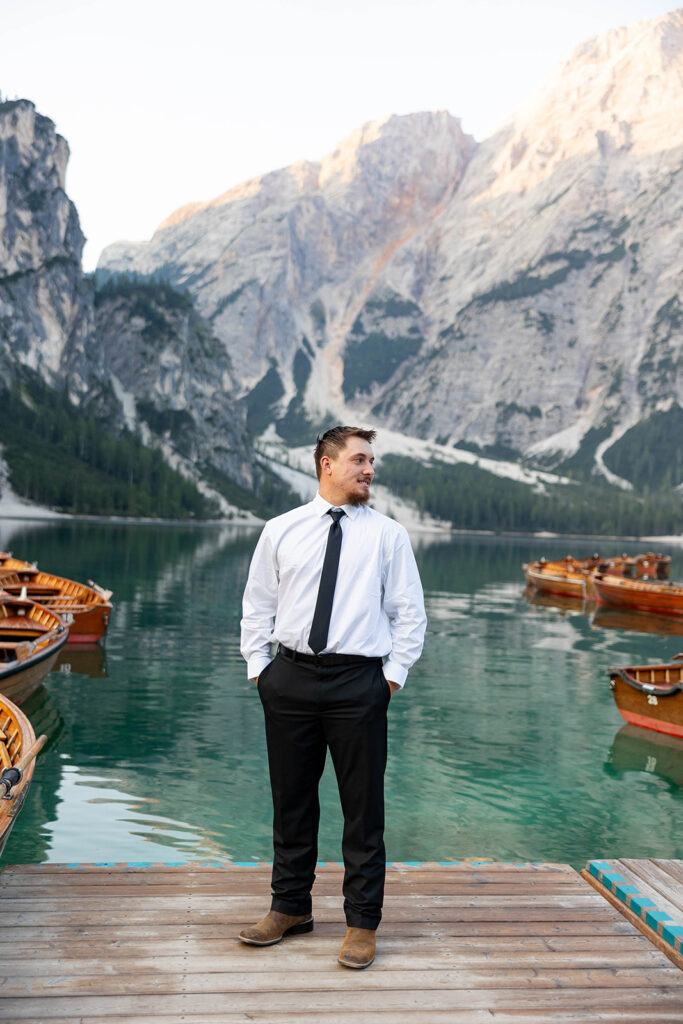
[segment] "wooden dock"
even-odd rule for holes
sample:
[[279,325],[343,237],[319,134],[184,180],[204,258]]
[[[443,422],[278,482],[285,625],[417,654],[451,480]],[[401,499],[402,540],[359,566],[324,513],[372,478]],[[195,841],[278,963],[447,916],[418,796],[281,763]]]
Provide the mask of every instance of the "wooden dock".
[[683,1014],[683,974],[599,893],[566,864],[467,863],[394,865],[388,867],[385,909],[375,964],[366,971],[350,971],[335,962],[345,929],[340,896],[341,866],[320,865],[314,892],[315,931],[264,949],[246,946],[236,938],[239,928],[258,919],[267,908],[270,871],[267,865],[59,865],[7,866],[0,875],[1,904],[0,1021],[76,1024],[354,1024],[576,1024],[596,1021],[680,1024]]
[[683,862],[675,860],[637,860],[626,859],[611,861],[590,861],[581,874],[598,892],[606,898],[677,966],[683,970]]

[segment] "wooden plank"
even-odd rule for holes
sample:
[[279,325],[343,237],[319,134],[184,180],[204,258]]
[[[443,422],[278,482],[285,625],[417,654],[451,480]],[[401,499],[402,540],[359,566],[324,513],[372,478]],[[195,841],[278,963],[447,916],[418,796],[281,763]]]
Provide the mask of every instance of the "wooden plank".
[[[477,989],[366,990],[357,988],[350,980],[345,991],[236,992],[231,995],[229,1011],[247,1013],[251,1020],[257,1012],[275,1014],[278,1024],[282,1014],[318,1015],[338,1011],[350,1014],[393,1011],[474,1010],[580,1010],[586,1012],[595,1008],[620,1009],[675,1009],[680,1015],[681,987],[607,988]],[[165,994],[160,1007],[160,994],[108,996],[90,995],[14,998],[5,999],[1,1008],[5,1020],[28,1020],[32,1022],[62,1017],[143,1015],[154,1016],[161,1008],[165,1014],[181,1016],[191,1013],[203,1017],[207,1014],[224,1014],[227,1010],[225,993],[199,993]],[[348,972],[353,979],[371,972]]]
[[683,886],[683,860],[655,859],[652,862],[667,872]]
[[[498,1024],[598,1024],[619,1024],[629,1022],[636,1024],[680,1024],[680,1012],[676,1009],[656,1011],[624,1007],[616,1010],[593,1008],[588,1018],[585,1011],[534,1009],[515,1011],[479,1009],[460,1010],[456,1009],[413,1012],[390,1011],[356,1012],[351,1022],[346,1013],[319,1011],[311,1024],[479,1024],[483,1022]],[[222,1013],[217,1015],[184,1013],[180,1016],[171,1016],[161,1011],[153,1016],[138,1016],[96,1017],[60,1018],[60,1024],[247,1024],[252,1021],[259,1024],[300,1024],[307,1019],[302,1014]]]
[[[462,955],[499,954],[514,957],[529,950],[576,954],[592,954],[599,965],[601,956],[620,951],[635,956],[650,949],[646,939],[620,916],[615,923],[586,934],[575,934],[575,927],[544,929],[540,935],[530,935],[524,926],[489,925],[476,931],[470,927],[444,930],[400,928],[400,935],[380,929],[378,940],[383,949],[399,951],[408,946],[418,952],[444,945]],[[102,926],[84,930],[28,928],[17,930],[0,942],[0,958],[23,957],[52,957],[58,945],[60,958],[66,962],[93,950],[110,957],[138,955],[153,948],[158,955],[182,954],[189,946],[202,949],[206,955],[228,949],[238,941],[236,933],[230,934],[218,926],[199,927],[190,931],[169,927],[134,929],[114,929]],[[336,950],[344,934],[343,926],[315,926],[315,950]],[[286,940],[277,948],[285,950],[291,947],[292,943]]]
[[[259,871],[266,877],[270,875],[273,865],[265,862],[244,863],[240,862],[205,862],[200,861],[173,864],[162,862],[144,862],[81,863],[5,864],[0,870],[0,874],[16,872],[44,875],[68,871],[87,872],[96,874],[104,870],[140,872],[155,871],[179,873],[189,870],[197,872],[236,872],[247,874]],[[552,862],[500,862],[474,859],[466,861],[444,862],[420,862],[415,864],[392,862],[387,863],[387,871],[408,875],[418,871],[432,871],[440,874],[445,871],[449,874],[468,873],[475,871],[501,871],[508,875],[520,872],[576,876],[577,872],[570,865]],[[335,862],[319,862],[315,869],[317,875],[341,873],[344,864]]]
[[[34,958],[8,958],[2,960],[2,975],[14,982],[18,979],[35,977],[116,976],[146,974],[154,971],[179,975],[230,973],[234,971],[257,974],[274,969],[309,973],[329,971],[336,962],[341,939],[321,949],[318,943],[296,952],[288,952],[279,957],[271,951],[261,957],[233,948],[226,948],[214,953],[193,953],[180,950],[176,955],[160,954],[141,949],[140,954],[113,957],[105,950],[93,950],[81,945],[71,958],[54,958],[54,949]],[[609,950],[567,953],[511,951],[458,952],[432,943],[416,951],[412,944],[407,952],[405,942],[390,947],[384,942],[379,942],[374,972],[442,971],[446,968],[506,971],[512,962],[516,970],[561,971],[614,968],[651,969],[670,967],[670,962],[654,947]]]
[[622,868],[626,868],[635,876],[639,878],[652,889],[660,894],[661,898],[678,911],[676,916],[679,922],[683,924],[683,884],[677,883],[673,878],[670,872],[656,865],[653,861],[644,860],[623,859],[617,862]]
[[[630,1022],[637,1024],[680,1024],[680,1012],[676,1009],[647,1011],[624,1007],[617,1010],[592,1009],[589,1019],[584,1011],[554,1010],[496,1011],[492,1013],[489,1009],[433,1011],[426,1012],[374,1011],[370,1013],[356,1012],[351,1022],[347,1014],[318,1012],[314,1024],[479,1024],[483,1022],[498,1024],[599,1024],[618,1024]],[[117,1016],[114,1024],[247,1024],[251,1022],[258,1024],[300,1024],[307,1018],[300,1014],[288,1014],[232,1013],[194,1015],[185,1013],[180,1016]],[[113,1017],[60,1018],[60,1024],[113,1024]]]
[[[538,927],[555,922],[575,922],[584,924],[584,934],[592,931],[587,925],[610,917],[605,907],[590,905],[583,909],[548,906],[516,908],[514,902],[494,907],[422,907],[389,909],[383,915],[383,926],[412,923],[420,927],[440,927],[450,924],[494,922],[503,923],[515,919],[517,926],[523,926],[532,934],[540,934]],[[145,924],[150,915],[149,909],[112,907],[90,911],[86,909],[75,911],[36,908],[30,911],[19,908],[14,912],[0,912],[0,930],[30,926],[70,926],[84,929],[98,920],[116,926]],[[258,919],[264,908],[249,913],[214,909],[195,909],[188,906],[154,912],[155,924],[182,926],[193,920],[203,924],[220,924],[225,929],[237,929]],[[340,906],[333,910],[315,909],[315,924],[333,923],[339,926],[344,919]]]
[[1,976],[3,998],[26,997],[35,998],[64,995],[110,996],[159,994],[164,995],[222,993],[233,998],[245,995],[260,997],[267,993],[279,993],[284,999],[287,993],[296,991],[304,1002],[319,993],[333,994],[363,991],[372,997],[379,991],[393,998],[400,992],[427,990],[432,994],[441,991],[505,989],[510,993],[514,990],[574,990],[607,989],[621,993],[629,989],[641,990],[650,987],[667,987],[678,990],[683,1008],[683,975],[663,958],[668,966],[655,968],[573,969],[539,971],[535,969],[461,970],[446,968],[435,970],[372,970],[353,975],[338,968],[316,971],[279,971],[271,968],[258,972],[166,973],[105,975],[45,975],[18,978]]
[[[270,897],[270,886],[240,886],[233,883],[229,886],[184,884],[147,886],[143,884],[82,885],[78,883],[62,884],[50,884],[49,890],[51,899],[70,899],[75,896],[97,896],[120,899],[139,899],[141,894],[154,897],[184,895],[213,897],[218,896],[252,896],[267,901]],[[410,887],[387,883],[384,891],[386,899],[408,896],[429,898],[435,896],[536,896],[580,896],[586,894],[586,886],[579,880],[580,884],[574,885],[563,884],[558,895],[558,886],[540,884],[516,886],[493,883],[461,886],[434,883]],[[0,886],[0,896],[3,902],[8,899],[42,898],[45,892],[45,886],[31,885],[15,886]],[[313,886],[313,901],[320,896],[338,897],[342,890],[340,881],[338,885]]]

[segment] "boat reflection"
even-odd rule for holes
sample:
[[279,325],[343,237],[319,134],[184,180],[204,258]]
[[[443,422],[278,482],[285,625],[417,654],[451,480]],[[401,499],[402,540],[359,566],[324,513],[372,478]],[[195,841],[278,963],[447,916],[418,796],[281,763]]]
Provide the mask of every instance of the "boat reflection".
[[683,738],[679,738],[629,724],[625,724],[616,734],[605,763],[605,771],[609,774],[617,777],[629,772],[644,772],[657,775],[678,787],[683,787]]
[[56,745],[65,730],[65,723],[51,694],[43,684],[22,704],[22,710],[30,720],[36,735],[45,734],[47,738],[47,745],[42,749],[44,753]]
[[663,635],[683,636],[683,620],[672,617],[624,609],[603,605],[599,605],[566,595],[559,595],[540,592],[528,585],[524,591],[525,598],[531,606],[539,608],[553,608],[565,613],[584,614],[589,620],[591,627],[603,629],[611,629]]
[[60,651],[55,665],[54,670],[67,675],[74,673],[96,679],[108,678],[105,649],[98,643],[82,644],[77,647],[71,646],[65,648]]
[[568,612],[572,612],[579,613],[586,612],[586,603],[583,598],[566,595],[561,595],[538,591],[534,586],[527,585],[524,591],[524,595],[530,605],[537,607],[550,607],[559,609]]
[[683,636],[683,620],[678,620],[672,617],[662,616],[650,613],[641,613],[604,606],[597,606],[592,614],[591,625],[595,627],[606,629],[615,629],[666,635],[676,635]]

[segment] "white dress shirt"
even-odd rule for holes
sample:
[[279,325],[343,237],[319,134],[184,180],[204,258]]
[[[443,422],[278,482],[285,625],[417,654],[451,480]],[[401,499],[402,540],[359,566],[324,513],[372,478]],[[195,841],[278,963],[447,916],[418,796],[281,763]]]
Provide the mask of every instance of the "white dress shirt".
[[[385,678],[403,686],[410,668],[421,654],[426,623],[422,587],[406,528],[367,506],[342,505],[346,515],[340,520],[343,536],[327,645],[323,652],[387,658],[383,668]],[[274,641],[298,652],[312,654],[308,639],[311,628],[331,519],[326,512],[333,506],[318,493],[312,501],[269,521],[264,528],[253,555],[243,601],[243,617],[241,623],[241,650],[250,680],[258,676],[271,659],[270,644]]]

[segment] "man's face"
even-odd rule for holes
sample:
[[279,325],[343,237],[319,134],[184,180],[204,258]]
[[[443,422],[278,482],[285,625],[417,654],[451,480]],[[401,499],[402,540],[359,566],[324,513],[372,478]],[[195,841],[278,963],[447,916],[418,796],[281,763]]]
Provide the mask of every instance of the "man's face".
[[321,483],[324,487],[326,498],[336,504],[362,505],[368,502],[370,495],[370,488],[374,475],[374,455],[370,443],[358,437],[350,437],[347,441],[345,448],[340,451],[338,457],[334,459],[323,458]]

